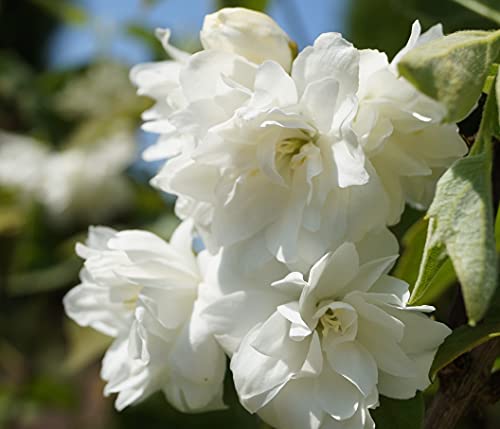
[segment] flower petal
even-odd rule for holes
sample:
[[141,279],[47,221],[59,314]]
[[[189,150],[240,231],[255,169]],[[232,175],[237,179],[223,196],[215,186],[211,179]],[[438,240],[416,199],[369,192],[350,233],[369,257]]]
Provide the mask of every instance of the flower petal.
[[327,350],[327,355],[329,363],[336,372],[343,376],[356,385],[360,391],[364,396],[368,396],[375,386],[377,382],[378,378],[377,364],[371,355],[362,344],[356,341],[337,343]]

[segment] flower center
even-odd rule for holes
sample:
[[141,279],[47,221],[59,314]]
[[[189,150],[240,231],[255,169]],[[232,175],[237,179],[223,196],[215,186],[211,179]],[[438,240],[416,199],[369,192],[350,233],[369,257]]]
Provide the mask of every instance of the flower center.
[[133,311],[135,308],[137,303],[138,297],[132,297],[123,301],[123,305],[129,310]]
[[309,140],[305,138],[295,137],[291,137],[284,139],[278,143],[277,148],[277,154],[283,157],[289,156],[293,156],[299,153],[303,145],[307,144]]
[[330,308],[320,317],[319,323],[321,326],[321,332],[324,338],[327,336],[330,330],[338,334],[342,334],[343,332],[342,323],[339,318],[335,311]]
[[298,129],[298,135],[296,135],[284,138],[277,143],[276,148],[276,164],[280,167],[287,166],[293,170],[301,166],[306,161],[307,157],[306,151],[309,145],[315,145],[318,138],[317,134],[313,134],[306,130]]

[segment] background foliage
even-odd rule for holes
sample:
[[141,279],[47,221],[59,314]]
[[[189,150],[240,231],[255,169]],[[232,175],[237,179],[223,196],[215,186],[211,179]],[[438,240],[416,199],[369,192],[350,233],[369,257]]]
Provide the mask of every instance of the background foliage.
[[[247,414],[238,404],[229,380],[227,386],[229,410],[200,415],[182,415],[169,407],[160,395],[119,414],[112,409],[112,399],[101,397],[103,385],[99,378],[99,359],[109,340],[91,330],[80,328],[64,317],[61,300],[67,290],[78,282],[78,271],[81,263],[73,252],[74,244],[85,237],[88,220],[81,219],[68,225],[54,225],[37,204],[20,204],[11,192],[0,188],[0,428],[161,428],[264,427],[256,418]],[[67,0],[0,0],[0,129],[29,134],[57,148],[87,145],[116,128],[138,128],[140,112],[148,106],[149,100],[138,98],[128,81],[128,66],[97,54],[84,64],[65,69],[49,67],[48,50],[54,33],[61,26],[88,26],[90,16],[80,3]],[[493,15],[488,20],[462,6],[468,0],[347,0],[344,27],[347,37],[360,47],[378,48],[392,55],[405,44],[413,20],[417,18],[427,27],[439,21],[443,23],[446,32],[467,28],[489,29],[498,27]],[[172,199],[153,190],[146,184],[153,171],[138,160],[127,171],[127,179],[134,191],[133,206],[107,223],[118,228],[137,227],[150,229],[167,239],[177,222],[172,213]],[[419,212],[409,209],[401,223],[394,230],[403,245],[404,253],[396,269],[396,275],[413,284],[417,281],[419,264],[426,240],[427,223]],[[440,317],[454,327],[465,324],[465,312],[450,315],[452,304],[463,300],[450,259],[445,259],[427,281],[424,302],[438,305]],[[424,403],[436,389],[436,385],[407,405],[384,399],[375,416],[382,429],[419,427]],[[437,358],[434,368],[436,372],[466,350],[498,334],[500,327],[497,316],[476,328],[461,326]],[[289,17],[292,29],[303,32],[304,28],[314,26],[297,6],[298,0],[215,0],[212,9],[227,6],[243,6],[261,10],[278,7]],[[148,52],[151,59],[163,58],[162,50],[154,38],[152,29],[138,22],[125,22],[120,29]],[[471,410],[461,423],[462,428],[500,428],[500,407],[482,406]],[[460,125],[463,135],[472,140],[479,127],[479,115],[473,115]],[[196,47],[194,35],[178,42],[188,48]],[[145,8],[170,0],[141,0]],[[493,7],[497,0],[483,0],[482,5]],[[499,189],[494,190],[494,208],[498,205]],[[498,313],[498,308],[492,308],[489,313]]]

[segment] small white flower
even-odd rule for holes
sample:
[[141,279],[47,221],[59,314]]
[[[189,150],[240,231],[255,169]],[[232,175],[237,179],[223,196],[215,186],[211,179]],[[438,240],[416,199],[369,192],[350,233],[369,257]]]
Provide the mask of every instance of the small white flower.
[[29,137],[14,134],[3,131],[0,131],[0,186],[15,189],[23,199],[30,200],[36,198],[38,192],[43,178],[44,167],[49,156],[49,151],[48,147],[37,141]]
[[[397,242],[388,231],[369,235],[357,245],[345,243],[315,263],[305,280],[299,272],[293,272],[278,280],[279,268],[268,265],[251,279],[243,279],[236,288],[230,284],[234,262],[230,254],[224,252],[218,275],[220,291],[213,298],[213,304],[206,309],[206,317],[217,338],[232,357],[231,366],[236,388],[242,404],[251,412],[255,412],[276,428],[374,428],[367,409],[377,407],[379,393],[389,397],[403,399],[410,398],[429,385],[428,372],[437,348],[451,331],[446,326],[430,319],[424,314],[434,309],[428,306],[412,307],[406,306],[409,296],[407,284],[387,274],[396,259]],[[261,283],[266,276],[269,280],[265,283]]]
[[[170,30],[158,29],[157,35],[172,60],[137,65],[131,71],[130,78],[138,88],[138,94],[152,97],[156,102],[152,108],[143,113],[144,124],[143,130],[160,134],[156,143],[147,149],[143,154],[145,161],[162,160],[184,153],[190,153],[198,144],[212,125],[223,122],[231,116],[235,101],[233,97],[235,93],[223,83],[225,76],[242,84],[250,85],[254,80],[256,66],[244,58],[233,53],[213,49],[196,53],[191,55],[176,48],[170,44]],[[227,93],[221,94],[221,89]]]
[[135,153],[135,142],[133,136],[128,133],[119,132],[87,146],[79,146],[52,153],[44,165],[38,167],[43,173],[39,198],[50,214],[57,221],[68,222],[76,219],[94,222],[101,221],[114,214],[129,207],[131,199],[131,190],[128,182],[123,173],[133,160]]
[[200,315],[203,305],[203,278],[210,262],[210,256],[204,251],[196,257],[191,248],[191,222],[184,222],[174,233],[169,244],[151,233],[136,230],[117,232],[109,228],[99,227],[90,229],[87,245],[77,245],[77,252],[86,261],[80,275],[82,283],[71,290],[64,299],[66,313],[82,326],[90,326],[99,331],[116,338],[104,358],[101,376],[106,380],[105,394],[118,393],[116,407],[120,410],[127,406],[142,400],[156,391],[163,391],[169,402],[179,410],[187,412],[222,408],[222,385],[225,369],[225,358],[223,352],[209,333]]
[[77,146],[57,151],[52,151],[41,143],[29,137],[0,132],[0,186],[16,189],[20,198],[29,201],[37,201],[43,205],[54,223],[61,225],[80,220],[95,222],[100,221],[129,207],[132,195],[129,184],[123,173],[135,157],[135,140],[129,132],[118,132],[85,146]]
[[250,61],[259,64],[267,60],[273,60],[279,63],[286,71],[290,71],[291,65],[297,49],[295,44],[270,16],[263,13],[243,8],[225,8],[205,17],[200,37],[204,49],[211,49],[235,53],[244,57]]
[[140,64],[133,67],[130,73],[130,79],[138,89],[138,94],[150,97],[156,102],[153,107],[142,114],[142,118],[148,122],[142,127],[147,131],[156,131],[159,127],[163,133],[156,144],[147,149],[143,154],[145,160],[150,161],[167,158],[180,152],[183,141],[179,134],[175,132],[175,127],[166,122],[170,116],[186,106],[187,101],[182,93],[179,80],[182,67],[191,55],[175,48],[169,43],[170,37],[170,30],[159,29],[156,33],[167,53],[171,56],[173,60]]
[[410,50],[423,43],[443,36],[441,25],[437,25],[421,35],[421,26],[417,20],[413,25],[410,38],[406,46],[396,56],[390,64],[385,54],[374,50],[362,50],[360,64],[359,110],[354,123],[354,128],[359,135],[366,155],[370,160],[386,191],[390,205],[390,212],[387,223],[392,225],[398,221],[406,202],[420,209],[427,208],[433,197],[437,180],[452,163],[466,153],[467,147],[459,135],[457,125],[441,124],[446,112],[444,106],[420,93],[408,82],[397,74],[397,63]]

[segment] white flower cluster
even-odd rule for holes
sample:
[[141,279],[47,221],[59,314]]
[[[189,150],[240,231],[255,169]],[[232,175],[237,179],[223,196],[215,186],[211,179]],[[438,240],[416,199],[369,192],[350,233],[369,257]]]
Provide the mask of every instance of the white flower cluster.
[[[408,285],[388,274],[398,256],[398,243],[386,226],[397,223],[406,203],[422,208],[430,203],[438,176],[467,150],[454,125],[442,125],[443,107],[418,92],[398,75],[395,66],[403,54],[422,42],[442,36],[440,25],[421,35],[418,22],[414,24],[409,43],[390,63],[380,51],[358,50],[338,33],[326,33],[297,55],[295,45],[268,15],[235,7],[206,16],[201,35],[203,50],[190,56],[169,44],[169,30],[157,31],[171,60],[139,65],[130,74],[140,93],[156,100],[154,107],[144,113],[145,129],[160,134],[158,141],[144,153],[145,160],[168,160],[151,183],[177,196],[176,213],[184,220],[169,244],[146,232],[91,228],[87,246],[77,248],[85,261],[80,284],[65,297],[66,312],[80,324],[90,326],[116,338],[103,363],[103,377],[107,382],[106,393],[118,392],[117,407],[121,409],[160,389],[179,410],[192,411],[222,407],[223,355],[227,353],[237,392],[244,407],[278,429],[369,429],[375,426],[368,410],[378,406],[379,394],[398,399],[410,398],[429,385],[428,373],[435,351],[451,330],[425,315],[433,310],[432,306],[408,307]],[[192,232],[203,238],[206,249],[196,257],[192,249]]]
[[47,146],[31,138],[0,131],[0,187],[13,189],[20,198],[26,202],[37,201],[45,207],[51,218],[58,223],[66,223],[76,220],[102,221],[110,215],[128,207],[131,200],[131,189],[122,173],[135,157],[135,142],[133,136],[126,132],[119,132],[106,137],[92,145],[72,147],[58,151],[50,151]]

